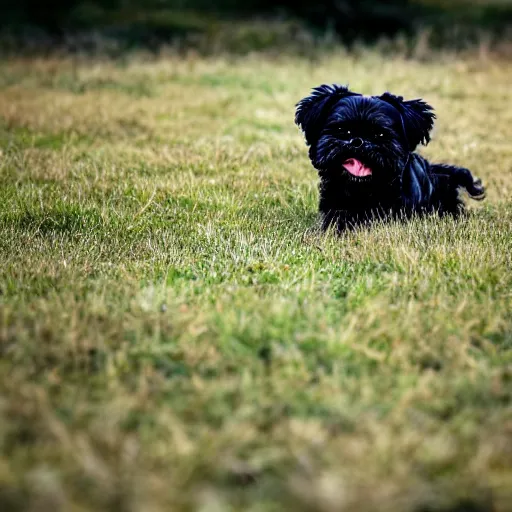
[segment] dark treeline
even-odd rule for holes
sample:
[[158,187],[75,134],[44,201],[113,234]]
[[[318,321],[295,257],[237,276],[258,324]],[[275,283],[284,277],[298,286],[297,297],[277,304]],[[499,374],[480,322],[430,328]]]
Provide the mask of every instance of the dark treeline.
[[295,16],[306,20],[314,26],[334,28],[343,31],[353,32],[368,28],[388,33],[409,27],[412,21],[411,14],[415,17],[423,11],[416,2],[409,0],[328,0],[321,1],[291,0],[218,0],[214,1],[200,0],[98,0],[85,2],[81,0],[4,0],[4,11],[0,23],[33,24],[54,31],[79,26],[87,21],[87,11],[102,12],[106,14],[121,10],[152,11],[162,9],[189,10],[243,17],[259,15],[264,16],[272,15]]
[[410,34],[426,26],[432,27],[472,26],[478,30],[485,29],[494,34],[507,32],[512,24],[512,1],[475,2],[460,0],[434,1],[428,0],[212,0],[3,0],[0,10],[0,28],[8,28],[12,33],[24,31],[28,27],[49,34],[54,38],[77,31],[96,30],[110,30],[112,26],[124,33],[137,34],[141,41],[148,37],[166,41],[190,31],[205,29],[196,23],[187,24],[182,15],[178,21],[170,13],[192,13],[196,16],[207,16],[211,19],[240,19],[269,18],[285,20],[296,20],[318,33],[329,31],[336,34],[340,41],[371,40],[400,33]]

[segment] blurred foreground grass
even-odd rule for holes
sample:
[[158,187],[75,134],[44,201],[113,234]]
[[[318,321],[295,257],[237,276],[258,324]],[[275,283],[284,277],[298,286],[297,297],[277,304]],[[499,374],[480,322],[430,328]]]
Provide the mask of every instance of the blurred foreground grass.
[[[129,58],[118,64],[106,60],[14,59],[2,62],[0,81],[0,393],[0,509],[50,511],[254,510],[363,511],[512,511],[512,150],[510,145],[512,64],[447,56],[426,64],[364,51],[356,57],[337,50],[313,61],[297,57]],[[316,180],[301,137],[293,123],[294,103],[316,85],[337,80],[367,94],[389,89],[406,97],[422,96],[437,108],[438,124],[428,157],[469,166],[488,185],[488,201],[459,222],[429,218],[402,225],[387,224],[337,237],[316,232]]]

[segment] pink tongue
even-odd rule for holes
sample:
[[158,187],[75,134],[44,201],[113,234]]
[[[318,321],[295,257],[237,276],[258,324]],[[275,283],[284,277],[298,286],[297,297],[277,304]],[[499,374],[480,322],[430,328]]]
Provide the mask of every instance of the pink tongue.
[[350,173],[355,176],[361,177],[364,176],[368,176],[372,175],[372,170],[364,165],[359,160],[351,158],[343,163],[343,167]]

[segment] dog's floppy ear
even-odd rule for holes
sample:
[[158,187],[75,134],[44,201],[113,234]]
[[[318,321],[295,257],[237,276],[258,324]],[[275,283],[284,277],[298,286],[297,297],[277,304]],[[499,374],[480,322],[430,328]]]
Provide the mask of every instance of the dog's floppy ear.
[[310,145],[317,141],[329,110],[336,102],[344,97],[358,94],[349,91],[347,87],[335,84],[329,85],[325,84],[313,89],[311,95],[301,100],[296,106],[295,122],[303,131],[307,144]]
[[404,101],[403,97],[385,93],[379,98],[393,106],[399,111],[402,121],[403,131],[409,145],[409,150],[414,151],[418,144],[427,145],[430,141],[430,132],[433,127],[435,116],[432,106],[419,99]]

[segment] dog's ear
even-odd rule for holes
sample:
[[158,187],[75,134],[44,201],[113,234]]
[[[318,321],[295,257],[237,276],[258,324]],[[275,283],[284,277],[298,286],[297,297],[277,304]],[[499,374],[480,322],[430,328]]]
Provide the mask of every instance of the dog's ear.
[[313,89],[311,95],[301,100],[296,106],[295,122],[303,131],[307,144],[310,145],[317,141],[330,108],[339,100],[346,96],[357,95],[356,93],[349,91],[347,87],[335,84],[329,85],[325,84]]
[[404,101],[403,97],[385,93],[378,98],[394,106],[399,111],[402,121],[403,130],[409,146],[409,151],[414,151],[418,144],[427,145],[430,141],[430,133],[433,127],[435,116],[432,106],[420,99]]

